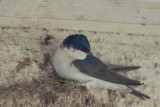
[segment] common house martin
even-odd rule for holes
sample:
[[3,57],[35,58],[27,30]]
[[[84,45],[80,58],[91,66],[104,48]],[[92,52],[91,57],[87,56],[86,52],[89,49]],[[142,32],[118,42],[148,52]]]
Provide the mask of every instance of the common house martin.
[[56,71],[59,75],[61,77],[65,79],[72,80],[74,80],[82,82],[82,86],[83,85],[90,89],[91,87],[95,88],[97,87],[104,88],[112,90],[116,90],[122,92],[130,93],[142,99],[149,99],[150,97],[132,88],[131,86],[138,86],[144,84],[136,80],[130,79],[116,72],[126,70],[127,71],[137,69],[140,67],[138,66],[126,66],[120,67],[122,66],[116,67],[109,67],[111,66],[105,64],[91,53],[91,49],[90,44],[86,36],[82,34],[75,34],[69,36],[64,39],[60,46],[56,51],[53,58],[52,59],[53,65]]

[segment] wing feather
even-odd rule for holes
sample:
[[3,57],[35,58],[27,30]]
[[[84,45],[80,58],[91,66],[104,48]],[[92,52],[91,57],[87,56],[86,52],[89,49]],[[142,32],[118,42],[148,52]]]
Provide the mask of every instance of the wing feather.
[[100,60],[94,56],[90,54],[91,55],[87,55],[86,59],[82,60],[76,60],[72,62],[73,65],[78,68],[81,72],[93,77],[106,81],[107,81],[119,84],[130,85],[137,86],[135,85],[139,85],[143,84],[138,81],[131,79],[128,78],[115,72],[111,69],[110,69]]

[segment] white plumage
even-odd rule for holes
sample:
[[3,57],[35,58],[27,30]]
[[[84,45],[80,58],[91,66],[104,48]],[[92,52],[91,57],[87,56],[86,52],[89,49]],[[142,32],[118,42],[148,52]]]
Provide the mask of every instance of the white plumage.
[[57,73],[63,78],[71,80],[77,80],[83,83],[83,85],[87,86],[88,88],[95,87],[108,88],[106,89],[116,90],[124,92],[131,92],[132,90],[124,85],[122,85],[105,81],[89,76],[81,72],[72,64],[71,65],[72,61],[73,61],[77,59],[85,59],[87,55],[88,54],[84,52],[79,50],[73,49],[72,47],[68,49],[69,48],[66,47],[62,48],[58,48],[52,60],[54,66]]

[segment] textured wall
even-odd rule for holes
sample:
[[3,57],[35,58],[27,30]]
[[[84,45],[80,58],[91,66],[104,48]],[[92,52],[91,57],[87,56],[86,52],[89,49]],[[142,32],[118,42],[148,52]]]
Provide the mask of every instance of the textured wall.
[[109,0],[79,0],[75,0],[77,1],[71,0],[28,0],[13,0],[15,1],[9,0],[1,0],[0,3],[0,16],[9,17],[23,18],[42,19],[47,19],[68,20],[76,20],[91,21],[112,22],[117,22],[122,23],[120,22],[126,23],[143,24],[160,25],[160,2],[140,2],[132,0],[113,0],[115,1]]

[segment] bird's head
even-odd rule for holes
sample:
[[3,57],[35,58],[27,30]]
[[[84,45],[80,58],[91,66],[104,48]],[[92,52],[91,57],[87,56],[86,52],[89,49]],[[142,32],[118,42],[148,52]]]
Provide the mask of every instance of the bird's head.
[[73,34],[75,35],[70,35],[64,39],[61,45],[61,48],[65,48],[65,47],[69,49],[70,48],[71,48],[82,51],[86,53],[90,53],[90,45],[88,40],[85,35],[81,34]]

